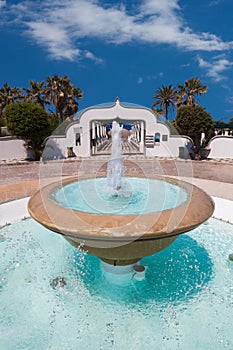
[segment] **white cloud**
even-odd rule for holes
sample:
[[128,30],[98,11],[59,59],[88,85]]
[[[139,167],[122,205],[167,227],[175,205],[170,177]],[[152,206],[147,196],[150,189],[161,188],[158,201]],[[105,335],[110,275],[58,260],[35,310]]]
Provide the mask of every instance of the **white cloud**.
[[85,51],[85,57],[94,61],[99,64],[102,64],[103,63],[103,59],[97,57],[92,53],[89,51]]
[[0,8],[6,5],[6,0],[0,0]]
[[212,0],[209,4],[209,6],[215,6],[219,4],[219,3],[223,1],[221,0]]
[[138,84],[142,84],[143,82],[148,81],[157,80],[159,78],[163,77],[164,73],[163,75],[163,72],[159,72],[158,75],[147,75],[144,77],[140,76],[137,81]]
[[138,84],[142,84],[143,82],[143,78],[141,77],[139,77],[137,81]]
[[17,5],[9,5],[9,11],[13,11],[14,17],[18,17],[18,23],[27,28],[26,33],[37,43],[46,48],[51,56],[56,59],[66,59],[73,60],[84,57],[92,60],[98,63],[102,62],[101,58],[97,58],[95,54],[82,47],[82,40],[86,38],[100,40],[110,43],[121,44],[131,42],[139,42],[159,44],[171,44],[186,50],[221,51],[233,48],[233,42],[225,42],[215,35],[210,33],[195,33],[185,24],[185,20],[182,16],[182,10],[179,4],[179,0],[141,0],[139,6],[133,5],[130,7],[123,6],[121,0],[110,5],[108,1],[88,0],[52,0],[48,1],[42,0],[39,2],[27,0],[23,1]]
[[146,80],[150,81],[153,80],[157,80],[158,76],[160,77],[162,77],[163,74],[161,73],[159,73],[157,77],[156,75],[148,75],[146,76]]
[[[228,97],[228,102],[231,104],[233,104],[233,96],[229,96],[231,97]],[[231,111],[232,111],[232,110],[231,109]]]
[[232,67],[233,63],[226,59],[223,55],[220,55],[213,58],[212,61],[208,62],[199,56],[197,58],[199,65],[199,67],[204,69],[207,71],[207,75],[211,78],[216,82],[222,81],[227,79],[227,78],[224,74],[226,71]]
[[50,23],[36,22],[32,22],[28,24],[28,35],[35,39],[39,45],[43,46],[48,49],[49,52],[52,57],[56,57],[56,59],[62,59],[64,58],[69,60],[73,60],[81,54],[79,49],[72,48],[72,43],[71,43],[66,31],[58,26]]

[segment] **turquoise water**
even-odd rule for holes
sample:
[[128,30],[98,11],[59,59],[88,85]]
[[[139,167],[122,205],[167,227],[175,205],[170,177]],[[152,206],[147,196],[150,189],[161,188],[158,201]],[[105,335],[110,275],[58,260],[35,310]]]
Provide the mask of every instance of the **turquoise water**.
[[[0,349],[7,350],[98,350],[144,350],[159,349],[206,350],[233,349],[232,315],[233,305],[233,263],[228,259],[228,255],[233,252],[233,226],[229,224],[213,219],[187,234],[181,236],[165,250],[155,255],[143,258],[141,263],[146,265],[146,279],[141,282],[131,279],[122,285],[110,284],[101,270],[99,259],[75,249],[60,236],[47,230],[31,219],[29,219],[4,227],[0,231]],[[50,282],[58,277],[63,278],[65,285],[57,287]]]
[[100,178],[83,180],[77,181],[59,188],[52,195],[53,200],[63,206],[85,212],[96,213],[125,215],[134,214],[144,214],[169,209],[177,206],[187,199],[187,194],[185,190],[178,186],[162,180],[125,177],[122,181],[122,187],[119,192],[113,191],[108,187],[107,178]]

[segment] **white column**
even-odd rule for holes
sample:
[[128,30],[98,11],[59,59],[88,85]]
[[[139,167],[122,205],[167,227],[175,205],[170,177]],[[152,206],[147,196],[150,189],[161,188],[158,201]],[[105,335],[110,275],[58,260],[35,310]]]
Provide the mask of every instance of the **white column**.
[[99,140],[100,136],[100,127],[98,122],[97,124],[97,128],[96,132],[97,130],[97,135],[96,135]]
[[144,122],[139,123],[141,124],[141,135],[140,148],[140,152],[143,153],[144,151]]
[[[95,124],[96,126],[95,122],[92,122],[92,143],[94,139],[95,141],[96,143],[96,135]],[[96,144],[94,145],[93,143],[92,148],[93,154],[97,153],[96,152]]]
[[95,137],[95,122],[92,122],[92,139],[96,138]]
[[138,122],[136,127],[137,129],[137,138],[138,144],[140,140],[139,137],[139,131],[140,125]]
[[133,128],[133,138],[136,139],[136,127],[134,123]]

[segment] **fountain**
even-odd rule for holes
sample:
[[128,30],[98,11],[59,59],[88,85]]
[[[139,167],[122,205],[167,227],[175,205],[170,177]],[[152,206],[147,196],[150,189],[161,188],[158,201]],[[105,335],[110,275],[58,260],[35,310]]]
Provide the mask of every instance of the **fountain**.
[[[111,273],[120,274],[135,273],[139,276],[145,276],[145,269],[139,265],[140,259],[158,252],[164,249],[174,242],[179,235],[192,230],[208,219],[212,215],[214,208],[214,203],[208,195],[194,185],[173,178],[158,176],[134,176],[130,175],[122,177],[123,171],[120,134],[121,128],[118,123],[113,122],[112,133],[112,153],[108,164],[107,177],[99,176],[94,177],[86,176],[81,178],[74,177],[50,184],[44,187],[31,198],[28,205],[29,213],[34,219],[47,228],[61,235],[74,246],[100,258],[104,270]],[[166,204],[166,200],[171,198],[173,192],[178,198],[173,203]],[[76,194],[69,200],[66,193]],[[73,208],[72,200],[77,202]]]
[[115,120],[112,124],[112,147],[111,156],[108,163],[107,175],[108,181],[109,189],[115,191],[119,191],[121,187],[121,181],[123,173],[122,155],[121,146],[121,132],[122,128]]
[[[133,349],[137,350],[158,348],[171,349],[215,349],[232,348],[233,340],[231,329],[232,309],[232,279],[233,267],[232,260],[233,226],[213,218],[188,234],[182,235],[206,220],[212,214],[213,202],[207,195],[194,186],[172,178],[153,176],[135,176],[135,172],[129,176],[126,171],[121,171],[120,188],[109,189],[111,181],[101,173],[96,177],[73,177],[44,187],[30,200],[29,207],[31,214],[37,221],[26,219],[2,227],[0,233],[0,258],[1,274],[0,285],[1,301],[0,305],[1,321],[0,345],[6,350],[39,349],[97,349],[111,350]],[[19,203],[10,203],[9,216]]]

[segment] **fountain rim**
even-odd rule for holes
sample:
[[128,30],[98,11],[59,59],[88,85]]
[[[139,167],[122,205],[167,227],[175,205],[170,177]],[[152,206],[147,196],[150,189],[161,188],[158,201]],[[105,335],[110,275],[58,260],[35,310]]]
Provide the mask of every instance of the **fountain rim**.
[[[152,240],[175,236],[189,231],[195,228],[207,220],[213,214],[214,208],[214,202],[208,194],[196,186],[182,180],[168,176],[154,175],[147,176],[143,175],[127,174],[126,177],[133,177],[162,180],[179,186],[187,191],[187,200],[172,209],[143,214],[118,215],[89,213],[67,208],[61,206],[51,199],[51,193],[60,187],[76,181],[106,176],[103,173],[96,176],[91,175],[81,176],[74,176],[54,182],[42,188],[31,197],[28,204],[28,210],[31,217],[47,228],[68,238],[73,239],[82,239],[92,241],[116,241],[131,242],[132,240]],[[175,220],[180,217],[174,228],[170,230],[166,223],[171,222],[171,218]],[[143,222],[154,221],[149,230],[143,230]]]

